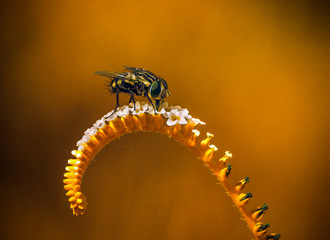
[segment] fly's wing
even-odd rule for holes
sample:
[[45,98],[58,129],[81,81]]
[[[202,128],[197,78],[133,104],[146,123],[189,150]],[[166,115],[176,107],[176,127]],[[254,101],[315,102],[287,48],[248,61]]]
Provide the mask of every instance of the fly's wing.
[[133,67],[128,66],[124,66],[124,67],[126,71],[122,72],[116,72],[98,71],[94,73],[101,76],[103,76],[111,78],[119,77],[120,78],[124,78],[132,74],[135,74],[137,72],[141,72],[145,71],[144,69]]
[[134,74],[139,75],[137,76],[142,76],[146,74],[146,73],[150,73],[154,75],[154,74],[149,71],[146,70],[141,68],[126,66],[124,66],[125,70],[126,70],[131,73]]
[[106,77],[113,78],[123,78],[127,77],[128,73],[124,72],[112,72],[102,71],[98,71],[96,72],[95,73],[95,74]]
[[124,66],[125,69],[132,73],[135,73],[137,71],[143,71],[144,69],[133,67],[128,66]]
[[126,71],[127,70],[139,78],[139,80],[146,84],[148,86],[154,82],[161,78],[157,75],[145,69],[134,67],[125,66]]

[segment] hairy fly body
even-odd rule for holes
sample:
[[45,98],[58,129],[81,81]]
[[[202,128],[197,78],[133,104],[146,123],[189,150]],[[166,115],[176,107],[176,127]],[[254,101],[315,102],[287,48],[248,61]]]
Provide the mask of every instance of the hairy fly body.
[[[159,106],[163,101],[163,99],[171,95],[170,94],[166,81],[153,73],[147,70],[139,68],[125,66],[126,71],[122,72],[109,72],[99,71],[94,74],[110,78],[107,87],[111,93],[115,93],[116,95],[117,105],[114,111],[111,115],[115,112],[119,106],[119,92],[130,94],[130,98],[129,103],[132,102],[134,103],[134,110],[135,108],[135,101],[134,96],[140,96],[147,97],[149,101],[152,105],[155,111],[158,110]],[[153,102],[154,99],[155,105]]]

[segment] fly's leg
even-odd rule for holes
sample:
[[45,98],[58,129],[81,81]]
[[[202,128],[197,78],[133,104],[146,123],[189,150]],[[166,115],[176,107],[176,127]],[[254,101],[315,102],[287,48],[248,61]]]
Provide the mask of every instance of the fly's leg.
[[136,110],[135,101],[133,93],[134,94],[130,89],[130,98],[129,102],[130,104],[132,100],[133,101],[134,107],[134,112]]
[[148,94],[146,94],[147,97],[153,108],[155,112],[155,115],[157,115],[156,109],[150,98]]
[[119,90],[117,90],[116,100],[117,106],[116,107],[110,115],[111,116],[105,116],[107,117],[105,118],[110,117],[115,113],[119,106]]

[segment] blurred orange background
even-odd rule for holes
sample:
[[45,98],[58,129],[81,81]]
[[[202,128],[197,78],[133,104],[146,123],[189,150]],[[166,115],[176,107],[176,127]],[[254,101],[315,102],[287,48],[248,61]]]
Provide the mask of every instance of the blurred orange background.
[[[161,1],[67,1],[1,1],[1,59],[2,155],[3,173],[1,177],[3,223],[0,232],[0,239],[227,239],[253,239],[251,234],[229,198],[213,176],[193,154],[171,139],[152,133],[131,134],[113,142],[97,155],[84,177],[83,190],[89,201],[88,213],[80,217],[72,216],[62,183],[64,169],[76,142],[93,123],[115,107],[115,96],[108,94],[104,86],[106,79],[92,74],[97,70],[120,71],[124,65],[142,67],[162,76],[167,82],[172,95],[168,100],[169,104],[189,108],[190,114],[208,123],[201,130],[216,134],[213,142],[219,149],[218,158],[228,149],[233,153],[231,182],[235,182],[248,175],[252,179],[246,189],[254,194],[247,207],[252,209],[266,202],[270,208],[262,221],[271,223],[270,232],[279,232],[283,239],[325,239],[330,235],[325,232],[329,224],[329,152],[329,6],[319,1],[294,1],[282,3],[275,1]],[[126,103],[129,97],[121,96],[121,102]]]

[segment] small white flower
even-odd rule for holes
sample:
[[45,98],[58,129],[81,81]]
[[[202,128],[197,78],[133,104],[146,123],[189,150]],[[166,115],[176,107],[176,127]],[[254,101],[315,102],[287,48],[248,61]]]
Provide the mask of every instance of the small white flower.
[[89,127],[86,131],[85,129],[84,136],[86,135],[89,135],[90,130],[91,131]]
[[219,150],[218,149],[215,145],[211,144],[210,146],[209,144],[209,148],[214,150],[215,151]]
[[136,109],[135,112],[133,107],[133,110],[132,115],[136,115],[147,112],[149,108],[149,105],[145,102],[141,102],[140,104],[139,102],[139,106],[137,102],[136,104]]
[[105,115],[103,117],[104,120],[109,122],[116,118],[117,117],[115,112],[114,114],[114,110],[113,109],[111,112],[109,112]]
[[196,129],[193,129],[192,131],[194,134],[195,135],[198,137],[200,135],[200,131]]
[[165,108],[167,109],[165,110],[171,111],[172,110],[176,110],[174,109],[178,110],[182,110],[183,109],[179,106],[169,106]]
[[[141,113],[145,113],[146,112],[151,114],[155,114],[154,108],[153,107],[150,103],[144,102],[136,102],[135,107],[135,111],[134,108],[134,104],[132,103],[131,102],[128,106],[130,111],[132,115],[137,115]],[[163,102],[159,107],[160,111],[156,111],[157,114],[159,114],[163,115],[166,111],[165,109],[168,107],[168,103],[167,102]]]
[[134,103],[129,103],[128,107],[130,112],[133,114],[134,113],[135,115],[139,113],[142,109],[142,103],[143,105],[146,103],[137,102],[136,101],[135,106],[134,108]]
[[[166,111],[164,107],[162,107],[162,106],[166,106],[167,102],[165,105],[162,104],[164,103],[162,103],[161,107],[160,105],[158,109],[160,109],[160,111],[156,110],[156,114],[160,114],[162,115],[166,113]],[[153,105],[149,104],[148,105],[148,109],[146,111],[147,113],[155,115],[153,114],[155,114],[155,110]]]
[[118,117],[116,116],[118,115],[114,114],[113,115],[106,118],[105,119],[106,122],[110,122],[114,120],[114,119]]
[[79,140],[76,145],[78,147],[83,145],[81,144],[85,143],[81,140]]
[[116,111],[116,115],[119,117],[124,117],[128,115],[130,111],[129,107],[126,105],[121,107]]
[[140,109],[135,109],[137,110],[133,110],[131,113],[132,115],[136,115],[140,114]]
[[95,134],[97,131],[97,129],[93,127],[92,127],[88,129],[84,132],[85,136],[87,135],[91,136]]
[[232,158],[232,153],[230,151],[226,151],[225,154],[226,157]]
[[82,157],[81,156],[81,153],[80,152],[76,150],[72,150],[71,153],[72,155],[78,158]]
[[154,114],[155,112],[153,106],[148,103],[148,105],[147,103],[148,107],[146,111],[147,113]]
[[82,146],[81,144],[78,148],[79,151],[82,151],[84,148],[83,144]]
[[[129,111],[132,112],[134,111],[134,103],[132,103],[132,102],[128,104]],[[137,105],[137,103],[139,103],[138,101],[135,105]]]
[[188,110],[184,109],[180,111],[177,109],[173,109],[169,112],[163,113],[164,117],[168,118],[167,122],[166,122],[168,126],[173,126],[178,123],[182,125],[188,124],[187,123],[187,121],[185,117],[189,114]]
[[191,115],[189,119],[195,123],[195,125],[202,124],[200,125],[204,125],[207,123],[200,121],[202,120],[200,120],[196,118],[192,118]]
[[98,129],[102,128],[105,124],[104,118],[98,120],[94,123],[93,127],[94,127]]
[[214,134],[207,132],[207,137],[209,138],[213,138],[214,136]]
[[81,140],[84,144],[85,143],[89,141],[90,137],[90,135],[84,135]]
[[163,107],[160,111],[156,111],[157,114],[163,115],[167,112],[166,111]]
[[140,102],[136,102],[135,105],[135,110],[134,108],[134,104],[132,103],[130,104],[130,108],[131,114],[136,115],[140,113],[142,110],[143,112],[142,104]]
[[148,111],[149,107],[149,104],[145,102],[143,102],[143,105],[141,107],[141,111],[144,112]]
[[129,106],[128,105],[124,105],[120,107],[116,110],[119,111],[128,111],[129,110]]

